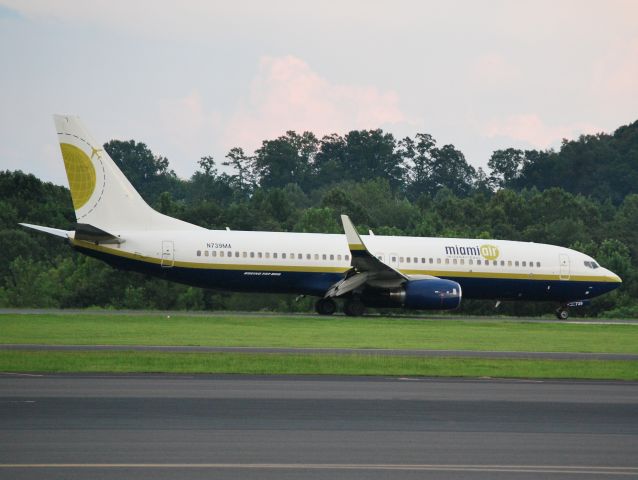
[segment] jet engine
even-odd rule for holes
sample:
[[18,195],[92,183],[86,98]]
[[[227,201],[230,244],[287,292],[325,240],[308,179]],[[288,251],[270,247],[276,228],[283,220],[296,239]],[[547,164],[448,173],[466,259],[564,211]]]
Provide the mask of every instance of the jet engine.
[[391,290],[365,291],[362,299],[365,304],[372,307],[402,307],[419,310],[449,310],[457,308],[461,302],[462,294],[460,285],[454,281],[436,278],[407,281],[402,287]]

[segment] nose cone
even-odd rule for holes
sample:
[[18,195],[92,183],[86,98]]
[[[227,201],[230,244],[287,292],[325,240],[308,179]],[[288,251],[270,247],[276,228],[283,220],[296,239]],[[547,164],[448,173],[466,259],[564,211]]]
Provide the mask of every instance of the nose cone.
[[611,291],[621,286],[623,280],[619,276],[610,270],[606,270],[604,278],[605,278],[605,282],[607,289],[607,291]]

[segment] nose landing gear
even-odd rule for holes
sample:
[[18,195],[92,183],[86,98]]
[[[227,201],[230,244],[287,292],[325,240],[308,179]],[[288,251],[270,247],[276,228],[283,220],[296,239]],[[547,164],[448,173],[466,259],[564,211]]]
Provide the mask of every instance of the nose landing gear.
[[590,304],[590,300],[586,299],[587,300],[582,300],[572,301],[560,306],[556,311],[556,315],[559,320],[567,320],[569,317],[569,308],[574,308],[586,306]]

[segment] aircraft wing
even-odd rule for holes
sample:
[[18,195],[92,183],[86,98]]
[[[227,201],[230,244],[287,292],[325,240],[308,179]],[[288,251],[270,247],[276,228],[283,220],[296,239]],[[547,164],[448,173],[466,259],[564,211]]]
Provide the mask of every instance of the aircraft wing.
[[341,219],[348,243],[351,255],[351,264],[352,268],[347,272],[346,277],[331,287],[324,297],[337,297],[345,294],[365,285],[382,288],[392,288],[397,287],[409,280],[409,277],[382,261],[369,252],[348,216],[346,215],[341,215]]

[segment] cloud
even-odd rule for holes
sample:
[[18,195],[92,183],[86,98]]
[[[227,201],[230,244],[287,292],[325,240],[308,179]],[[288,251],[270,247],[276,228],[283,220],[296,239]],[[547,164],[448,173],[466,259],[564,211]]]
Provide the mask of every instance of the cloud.
[[635,93],[638,82],[638,36],[631,39],[626,38],[618,39],[610,45],[606,53],[601,59],[596,62],[594,88],[598,91],[597,93],[617,101],[635,101],[636,97]]
[[247,148],[256,148],[261,140],[280,136],[288,130],[311,131],[319,136],[336,132],[343,133],[353,129],[370,129],[411,122],[399,107],[399,96],[392,90],[382,91],[375,86],[340,84],[332,83],[315,72],[302,60],[293,56],[275,57],[261,57],[258,73],[251,83],[249,92],[229,119],[223,141],[225,147],[241,146]]
[[471,77],[478,82],[489,85],[497,85],[508,84],[516,80],[519,74],[518,70],[501,55],[493,52],[480,55],[471,63],[470,70]]
[[535,148],[545,149],[558,144],[564,138],[574,138],[582,134],[592,134],[603,130],[591,124],[583,123],[575,123],[570,125],[550,126],[546,125],[543,121],[537,114],[530,113],[528,114],[519,114],[511,115],[504,119],[494,120],[487,123],[483,130],[483,134],[489,138],[500,137],[504,137],[525,143]]
[[0,5],[0,20],[6,19],[13,20],[19,20],[23,19],[23,16],[16,10],[14,10],[6,6],[2,5]]
[[160,119],[163,129],[170,138],[173,143],[186,148],[190,147],[204,136],[208,135],[214,130],[219,128],[220,122],[220,115],[216,112],[208,112],[205,110],[202,98],[198,90],[194,90],[183,97],[177,98],[162,99],[159,103]]

